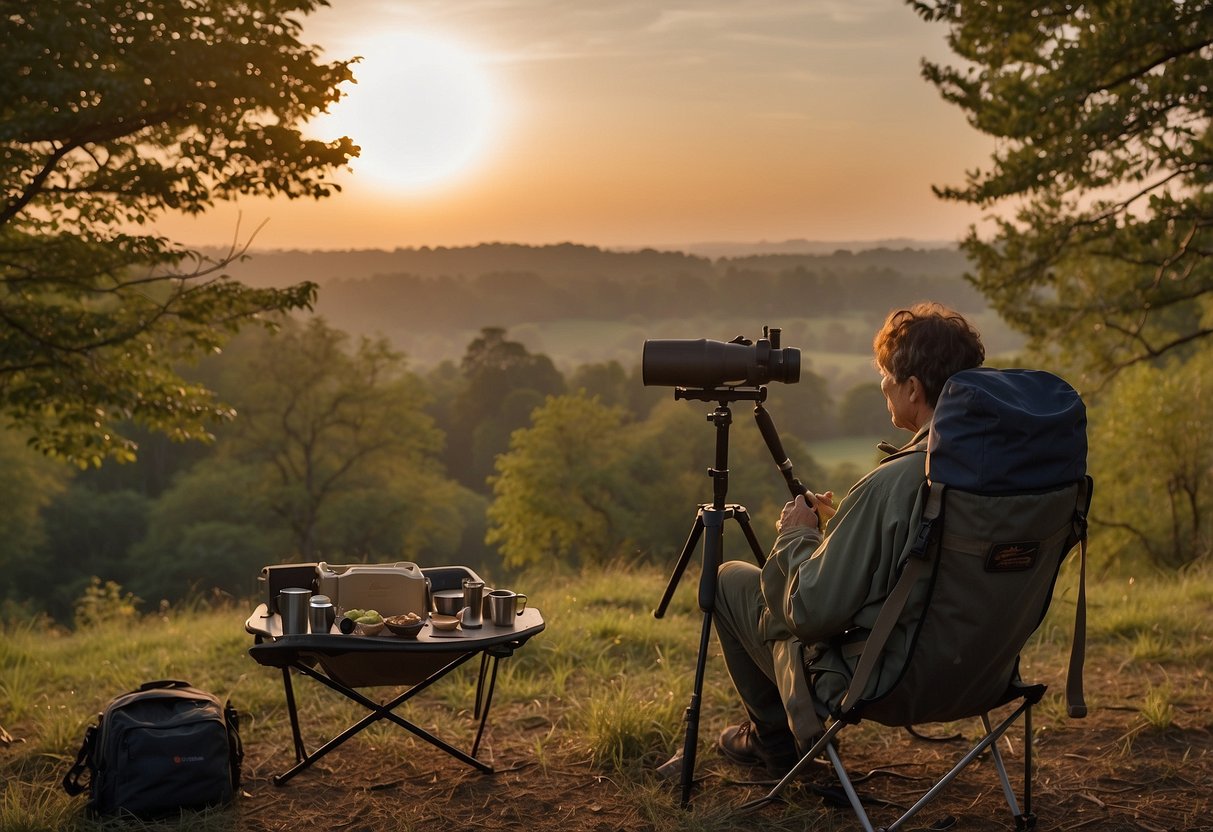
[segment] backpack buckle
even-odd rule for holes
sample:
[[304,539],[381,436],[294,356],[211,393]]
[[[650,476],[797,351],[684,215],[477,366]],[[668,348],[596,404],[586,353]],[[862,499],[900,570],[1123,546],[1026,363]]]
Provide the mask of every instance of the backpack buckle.
[[909,550],[909,557],[925,558],[934,527],[934,520],[924,519],[921,523],[912,545]]

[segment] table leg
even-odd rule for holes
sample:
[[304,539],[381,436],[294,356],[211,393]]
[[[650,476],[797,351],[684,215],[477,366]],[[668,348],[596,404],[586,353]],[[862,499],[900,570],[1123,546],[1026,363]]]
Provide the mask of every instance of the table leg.
[[296,704],[293,691],[293,686],[290,675],[291,671],[290,667],[282,667],[284,687],[296,758],[296,762],[301,762],[308,756],[301,736]]
[[310,667],[297,663],[292,666],[299,672],[310,677],[368,709],[370,713],[325,743],[309,756],[303,749],[302,740],[299,734],[297,715],[289,675],[289,668],[284,668],[289,710],[296,741],[296,765],[282,774],[271,778],[272,784],[281,785],[371,724],[381,719],[387,719],[453,757],[486,774],[493,774],[493,767],[474,757],[486,720],[496,676],[497,657],[494,657],[488,696],[485,700],[478,731],[471,756],[393,712],[397,707],[476,655],[470,653],[456,659],[384,705],[380,705],[357,691],[339,683]]
[[[495,685],[499,660],[498,656],[493,656],[491,675],[487,692],[482,705],[480,700],[481,692],[479,685],[477,692],[477,708],[480,717],[478,730],[471,751],[471,756],[476,757],[487,720]],[[483,685],[484,665],[482,662],[481,685]],[[487,652],[483,658],[488,659]]]

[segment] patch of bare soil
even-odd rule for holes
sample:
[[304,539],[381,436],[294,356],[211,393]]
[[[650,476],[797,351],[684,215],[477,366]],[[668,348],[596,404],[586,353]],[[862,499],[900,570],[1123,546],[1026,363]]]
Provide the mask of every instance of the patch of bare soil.
[[540,768],[526,753],[494,754],[494,774],[485,775],[425,745],[415,744],[416,755],[369,773],[350,763],[351,755],[335,751],[333,761],[325,760],[280,787],[269,782],[262,769],[291,762],[287,754],[258,764],[238,808],[241,830],[297,830],[301,828],[359,832],[363,830],[590,830],[594,832],[646,828],[645,823],[609,777],[584,765]]
[[[829,806],[814,786],[835,784],[828,770],[818,770],[786,791],[786,799],[747,815],[734,808],[765,793],[765,786],[746,780],[754,774],[727,764],[711,749],[715,726],[703,726],[695,792],[689,810],[678,809],[678,784],[661,782],[647,767],[625,775],[589,765],[575,748],[547,748],[542,764],[535,759],[533,730],[507,707],[496,713],[483,756],[491,758],[496,773],[483,775],[418,740],[407,738],[380,753],[369,749],[376,764],[368,771],[366,740],[355,740],[280,787],[268,779],[291,764],[288,741],[276,749],[262,742],[246,757],[246,792],[231,820],[240,830],[443,830],[482,829],[539,832],[692,829],[859,829],[850,808]],[[1203,670],[1186,679],[1168,728],[1149,727],[1139,712],[1140,679],[1088,672],[1086,681],[1093,712],[1083,721],[1056,716],[1057,701],[1046,699],[1035,718],[1033,811],[1038,817],[1036,829],[1171,832],[1213,829],[1213,695]],[[926,742],[902,730],[862,727],[840,736],[843,758],[877,825],[890,823],[970,746],[958,741]],[[991,761],[976,762],[906,826],[910,829],[1015,830]],[[1022,803],[1023,734],[1017,725],[1000,746],[1019,799]]]

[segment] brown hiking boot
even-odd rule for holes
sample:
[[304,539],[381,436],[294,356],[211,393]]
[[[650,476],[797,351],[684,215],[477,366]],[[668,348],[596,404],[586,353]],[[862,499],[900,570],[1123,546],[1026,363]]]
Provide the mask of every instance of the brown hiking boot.
[[748,721],[738,725],[730,726],[724,729],[718,737],[717,748],[724,757],[737,764],[748,766],[763,766],[772,776],[781,777],[793,768],[800,759],[790,734],[785,738],[771,742],[764,742],[758,735],[753,723]]

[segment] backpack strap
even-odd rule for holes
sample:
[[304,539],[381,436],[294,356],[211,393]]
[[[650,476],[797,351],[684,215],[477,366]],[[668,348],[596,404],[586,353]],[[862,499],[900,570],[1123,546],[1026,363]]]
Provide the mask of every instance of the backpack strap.
[[1075,513],[1075,528],[1080,550],[1080,566],[1078,590],[1076,602],[1075,621],[1066,687],[1067,711],[1071,718],[1080,719],[1087,715],[1083,686],[1083,668],[1085,656],[1086,605],[1085,582],[1087,542],[1088,533],[1087,518],[1094,483],[1089,475],[1081,481],[1078,501],[1079,507]]
[[897,583],[884,602],[865,644],[849,688],[840,706],[840,713],[845,714],[857,704],[867,686],[870,677],[889,637],[901,615],[913,588],[929,566],[930,560],[929,556],[935,523],[942,510],[943,496],[946,486],[941,483],[931,482],[919,530]]
[[224,716],[228,735],[231,781],[234,793],[238,793],[241,783],[244,752],[239,732],[239,712],[228,699],[224,705]]

